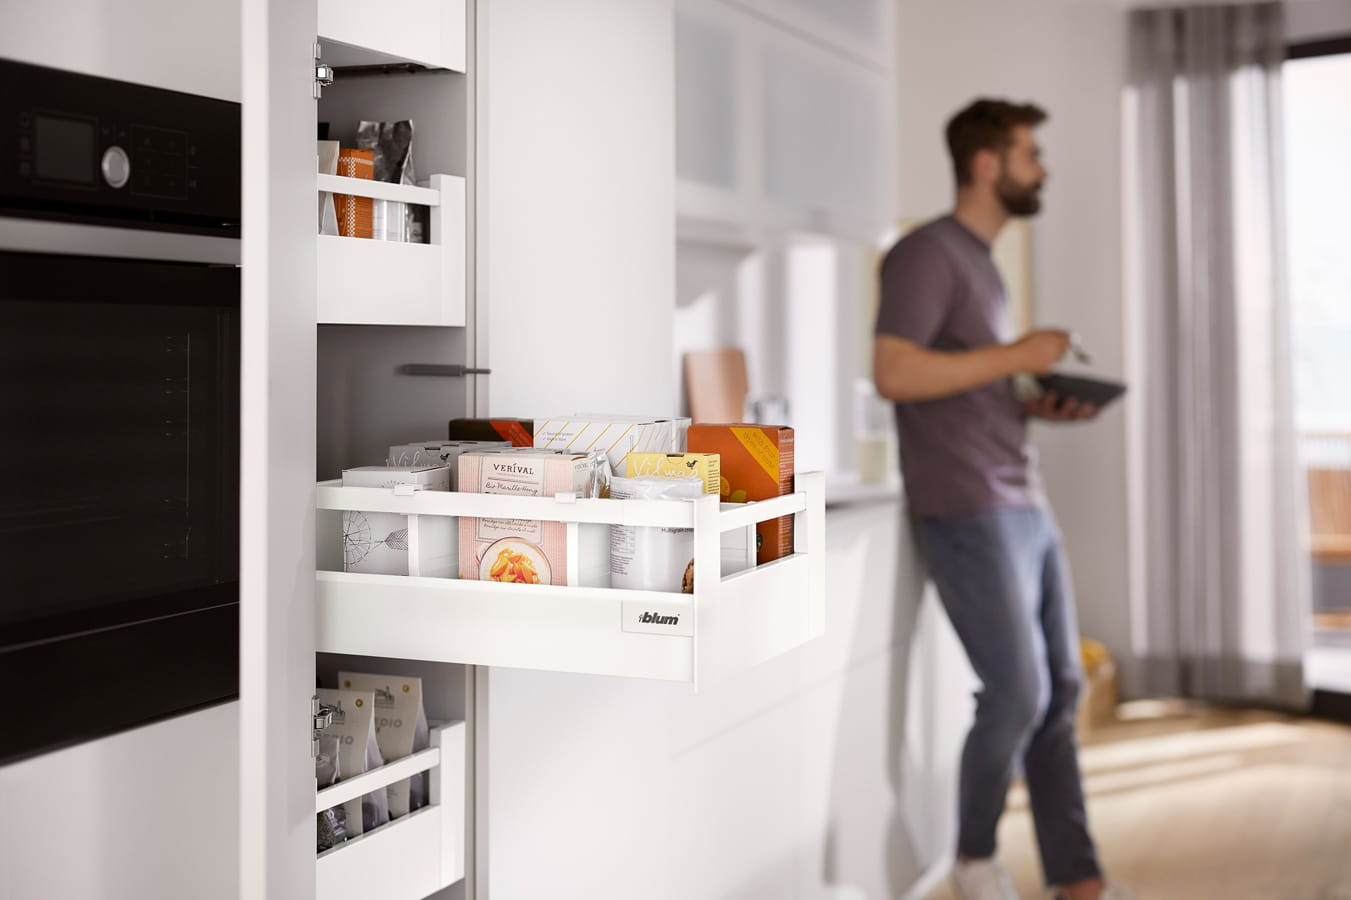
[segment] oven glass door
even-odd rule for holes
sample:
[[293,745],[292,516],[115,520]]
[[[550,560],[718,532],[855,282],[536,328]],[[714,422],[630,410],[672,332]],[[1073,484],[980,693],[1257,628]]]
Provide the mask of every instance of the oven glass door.
[[[237,695],[239,271],[236,267],[0,252],[0,554],[0,675],[65,689],[51,696],[61,715],[0,742],[0,760],[45,750],[219,701]],[[71,717],[66,706],[80,697],[81,714]]]

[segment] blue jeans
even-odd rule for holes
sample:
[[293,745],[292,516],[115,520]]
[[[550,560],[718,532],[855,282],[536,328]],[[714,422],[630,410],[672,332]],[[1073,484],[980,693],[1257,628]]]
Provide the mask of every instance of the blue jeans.
[[1021,760],[1046,882],[1059,886],[1102,874],[1088,829],[1074,727],[1082,674],[1071,586],[1057,527],[1048,511],[1038,508],[1011,508],[954,516],[916,517],[914,523],[919,549],[949,617],[980,680],[975,719],[962,752],[959,794],[959,854],[979,860],[995,854],[997,825],[1004,809],[1009,783]]

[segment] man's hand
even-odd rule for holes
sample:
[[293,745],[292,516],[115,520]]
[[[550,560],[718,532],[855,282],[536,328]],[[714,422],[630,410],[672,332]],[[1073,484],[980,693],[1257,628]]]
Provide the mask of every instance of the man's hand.
[[1029,416],[1051,421],[1081,421],[1091,419],[1097,416],[1099,409],[1091,403],[1081,403],[1073,397],[1066,398],[1062,404],[1059,395],[1052,391],[1048,391],[1040,398],[1026,402],[1025,407]]
[[1056,329],[1044,329],[1030,332],[1008,348],[1015,355],[1016,365],[1015,371],[1038,375],[1049,374],[1056,363],[1062,359],[1070,347],[1071,338],[1068,332]]

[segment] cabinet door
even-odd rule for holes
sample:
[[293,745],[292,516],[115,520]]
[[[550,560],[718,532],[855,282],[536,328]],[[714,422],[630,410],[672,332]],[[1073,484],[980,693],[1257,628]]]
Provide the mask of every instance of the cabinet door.
[[241,722],[241,897],[307,900],[315,894],[314,762],[310,755],[310,700],[314,685],[314,500],[316,331],[315,148],[312,50],[316,32],[315,3],[290,0],[242,0],[243,138],[241,542]]

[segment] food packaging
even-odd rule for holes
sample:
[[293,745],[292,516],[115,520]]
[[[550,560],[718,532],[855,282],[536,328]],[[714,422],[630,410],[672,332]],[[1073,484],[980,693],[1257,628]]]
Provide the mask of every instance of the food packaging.
[[[372,574],[453,577],[458,567],[455,517],[428,515],[422,516],[383,512],[344,511],[342,516],[344,565],[343,571]],[[439,464],[434,466],[371,466],[343,469],[342,482],[344,487],[368,487],[391,488],[397,485],[411,485],[420,490],[449,491],[450,473],[448,467]]]
[[[616,525],[611,527],[610,558],[611,586],[617,588],[684,593],[694,593],[694,534],[691,528]],[[611,482],[611,498],[619,499],[694,499],[707,493],[701,480],[686,475],[667,477],[648,475],[635,477],[616,477]]]
[[625,457],[624,472],[625,477],[656,476],[667,478],[697,478],[703,483],[705,493],[716,494],[720,492],[721,472],[719,455],[710,453],[630,453]]
[[523,418],[490,417],[492,418],[457,418],[449,421],[447,439],[454,440],[508,441],[514,446],[528,448],[534,446],[534,419]]
[[[333,194],[339,235],[350,237],[369,238],[373,237],[373,203],[372,198],[341,194]],[[344,148],[339,151],[337,174],[347,177],[374,180],[374,150],[368,150]]]
[[[609,586],[609,526],[511,518],[461,517],[459,525],[460,578],[531,584]],[[566,491],[585,496],[593,480],[593,464],[590,455],[513,448],[502,451],[472,451],[459,456],[459,491],[549,498]]]
[[[791,493],[794,488],[794,430],[788,427],[753,424],[693,424],[689,430],[688,440],[690,452],[715,453],[720,457],[720,497],[726,502],[742,502],[764,500]],[[789,556],[793,553],[793,516],[785,516],[757,524],[757,565]]]
[[597,449],[604,450],[615,473],[624,471],[624,459],[627,454],[635,452],[672,452],[679,441],[679,426],[676,420],[599,414],[570,414],[537,420],[533,441],[536,448],[561,449],[576,452],[589,452]]

